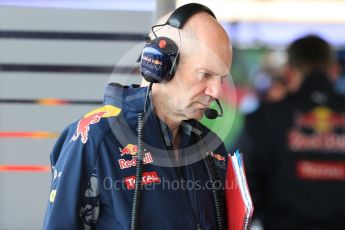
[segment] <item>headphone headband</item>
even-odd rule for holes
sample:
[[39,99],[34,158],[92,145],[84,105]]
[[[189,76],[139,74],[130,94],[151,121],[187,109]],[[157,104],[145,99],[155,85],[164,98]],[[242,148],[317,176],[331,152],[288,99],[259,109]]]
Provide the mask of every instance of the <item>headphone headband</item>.
[[166,23],[167,24],[171,26],[176,28],[181,29],[188,20],[190,17],[199,12],[206,12],[216,19],[216,18],[213,12],[207,7],[203,5],[196,3],[189,3],[178,8],[171,14]]
[[216,19],[214,13],[207,7],[203,5],[195,3],[191,3],[182,6],[176,9],[170,16],[165,24],[157,25],[152,27],[152,31],[155,36],[153,40],[148,41],[144,48],[140,57],[140,58],[137,60],[141,62],[140,66],[140,70],[142,75],[146,81],[153,83],[158,83],[163,80],[170,81],[173,77],[176,71],[177,66],[179,61],[179,48],[174,41],[169,38],[165,37],[157,37],[153,29],[154,27],[159,26],[169,25],[178,29],[181,29],[191,16],[199,12],[205,12],[207,13]]

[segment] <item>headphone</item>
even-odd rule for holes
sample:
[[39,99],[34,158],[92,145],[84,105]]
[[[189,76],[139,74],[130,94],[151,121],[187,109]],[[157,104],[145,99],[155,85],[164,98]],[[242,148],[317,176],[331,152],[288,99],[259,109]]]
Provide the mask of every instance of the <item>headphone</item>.
[[205,12],[207,13],[216,19],[214,13],[207,7],[203,5],[195,3],[191,3],[182,6],[178,8],[172,13],[168,19],[164,24],[156,25],[152,26],[152,31],[155,36],[154,40],[148,40],[138,60],[140,63],[140,71],[145,80],[151,83],[158,83],[164,80],[169,81],[173,78],[177,68],[179,61],[179,48],[177,44],[171,39],[167,37],[157,37],[154,31],[154,27],[169,25],[178,29],[181,29],[188,20],[191,17],[197,13],[201,12]]

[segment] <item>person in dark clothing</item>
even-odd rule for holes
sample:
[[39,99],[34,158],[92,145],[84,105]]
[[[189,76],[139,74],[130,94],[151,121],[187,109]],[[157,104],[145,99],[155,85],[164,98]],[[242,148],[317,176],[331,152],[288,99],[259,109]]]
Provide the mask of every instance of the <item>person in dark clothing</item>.
[[[224,145],[218,136],[198,121],[207,113],[210,104],[219,98],[222,83],[229,73],[231,65],[232,53],[230,40],[210,9],[200,4],[192,3],[180,7],[169,16],[168,21],[153,32],[156,37],[148,41],[141,55],[141,72],[144,78],[150,83],[149,87],[125,86],[111,83],[106,87],[103,106],[86,114],[82,118],[68,126],[57,141],[51,155],[51,160],[53,176],[43,229],[52,230],[98,229],[103,230],[113,229],[120,230],[136,229],[145,230],[178,230],[200,229],[209,230],[226,228],[225,209],[221,203],[225,191],[221,188],[215,188],[214,181],[224,185],[227,167],[227,155]],[[149,77],[155,78],[156,82],[148,80]],[[180,35],[175,39],[174,34]],[[193,39],[193,44],[188,43]]]
[[264,230],[275,229],[283,230],[291,229],[316,230],[345,229],[345,124],[345,99],[335,92],[332,82],[335,75],[333,69],[334,57],[330,45],[320,37],[313,35],[309,35],[293,42],[288,49],[288,62],[287,73],[290,79],[294,79],[294,92],[279,103],[270,105],[247,117],[246,124],[240,143],[240,148],[244,152],[248,181],[255,207],[255,215],[263,224]]

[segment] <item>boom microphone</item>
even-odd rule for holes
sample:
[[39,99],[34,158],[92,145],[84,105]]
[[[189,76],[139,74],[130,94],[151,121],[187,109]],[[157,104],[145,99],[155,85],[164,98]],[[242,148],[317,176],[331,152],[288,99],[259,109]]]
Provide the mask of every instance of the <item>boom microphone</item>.
[[220,114],[216,111],[218,110],[212,109],[210,108],[206,109],[205,114],[206,118],[210,119],[214,119],[218,117],[222,117],[223,115],[223,110],[221,105],[219,101],[218,100],[217,98],[216,100],[215,100],[220,110]]

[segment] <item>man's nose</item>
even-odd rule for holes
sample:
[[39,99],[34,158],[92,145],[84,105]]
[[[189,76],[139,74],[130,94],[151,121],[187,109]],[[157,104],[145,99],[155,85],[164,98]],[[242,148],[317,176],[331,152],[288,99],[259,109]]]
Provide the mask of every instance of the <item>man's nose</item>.
[[205,90],[205,94],[208,96],[212,97],[214,99],[219,99],[221,90],[221,80],[217,79],[210,79],[207,84],[207,86]]

